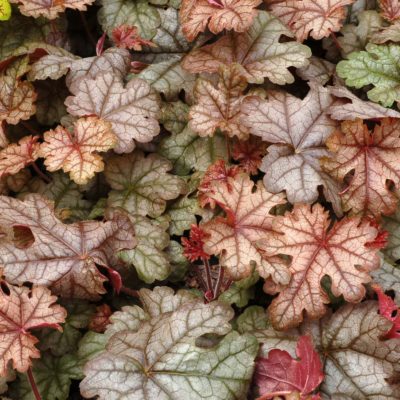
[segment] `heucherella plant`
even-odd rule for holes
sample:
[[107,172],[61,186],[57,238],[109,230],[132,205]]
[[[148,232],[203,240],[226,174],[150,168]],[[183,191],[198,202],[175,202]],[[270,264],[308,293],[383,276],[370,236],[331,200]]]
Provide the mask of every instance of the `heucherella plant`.
[[7,400],[324,400],[400,400],[400,68],[400,4],[399,0],[73,0],[0,0],[0,398]]

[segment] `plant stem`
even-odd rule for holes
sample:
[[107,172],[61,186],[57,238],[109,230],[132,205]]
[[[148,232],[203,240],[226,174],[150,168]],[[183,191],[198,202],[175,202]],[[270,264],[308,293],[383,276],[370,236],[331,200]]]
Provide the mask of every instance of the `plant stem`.
[[334,32],[331,32],[331,37],[335,45],[339,51],[341,50],[341,46]]
[[213,299],[217,299],[220,293],[221,287],[224,277],[224,268],[220,266],[219,267],[219,272],[216,284],[214,290],[214,295]]
[[208,260],[204,258],[204,260],[203,258],[206,273],[207,285],[207,291],[211,293],[211,298],[215,297],[214,296],[213,292],[213,288],[211,274],[210,266]]
[[120,292],[128,295],[132,297],[134,297],[138,298],[139,296],[138,291],[134,290],[124,286],[121,286]]
[[51,181],[51,179],[46,175],[42,172],[35,162],[34,162],[31,164],[36,173],[40,176],[39,177],[43,179],[46,183],[50,183]]
[[27,372],[28,379],[34,395],[36,400],[42,400],[42,398],[36,384],[32,371],[31,367],[30,366]]

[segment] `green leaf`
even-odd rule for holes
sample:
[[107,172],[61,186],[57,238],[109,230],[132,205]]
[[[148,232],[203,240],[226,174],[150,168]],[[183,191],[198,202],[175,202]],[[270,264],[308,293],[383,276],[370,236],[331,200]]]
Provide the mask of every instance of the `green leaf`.
[[88,326],[90,318],[95,311],[95,307],[87,302],[77,300],[71,301],[61,303],[67,310],[68,314],[65,323],[61,325],[64,330],[60,331],[48,328],[42,329],[38,334],[40,338],[40,350],[50,350],[56,356],[61,356],[66,353],[71,353],[77,350],[79,341],[82,335],[80,329],[86,328]]
[[11,6],[8,0],[0,0],[0,21],[5,21],[10,19],[12,11]]
[[375,102],[378,102],[385,106],[389,107],[396,101],[400,101],[400,72],[398,68],[400,61],[400,46],[392,44],[390,45],[377,45],[369,43],[366,47],[366,51],[351,53],[346,60],[339,62],[337,66],[337,72],[340,77],[345,79],[346,85],[358,88],[368,85],[372,85],[375,87],[367,92],[369,99]]
[[182,235],[184,231],[190,229],[191,225],[196,223],[196,215],[201,216],[203,213],[203,209],[199,206],[198,201],[196,197],[192,197],[184,196],[177,201],[172,204],[168,209],[165,215],[169,217],[170,224],[169,225],[169,233],[172,235]]
[[258,280],[259,276],[257,272],[253,272],[250,276],[246,278],[232,283],[228,290],[224,292],[219,296],[218,300],[225,302],[229,304],[234,304],[239,307],[245,307],[250,300],[254,298],[254,287],[253,287]]
[[[39,391],[43,399],[48,400],[70,400],[69,393],[70,391],[71,379],[78,380],[83,378],[83,374],[80,362],[76,356],[71,354],[66,354],[61,357],[56,357],[49,353],[43,353],[41,360],[35,360],[33,364],[32,372]],[[36,400],[26,375],[21,374],[19,384],[17,388],[18,396],[18,400]]]
[[[159,314],[153,312],[150,320],[142,323],[137,331],[123,331],[113,335],[108,343],[106,352],[91,360],[85,367],[86,378],[81,382],[81,393],[86,397],[99,396],[99,399],[117,400],[128,396],[133,400],[150,400],[156,397],[160,400],[202,400],[207,397],[214,400],[231,400],[245,397],[253,371],[254,359],[258,350],[257,342],[253,336],[245,334],[241,336],[236,332],[229,333],[231,329],[229,321],[233,316],[233,311],[229,306],[216,302],[205,304],[200,298],[182,303],[176,307],[169,307],[170,311]],[[212,348],[201,348],[196,346],[196,339],[205,334],[228,335]]]
[[170,136],[162,140],[158,148],[159,154],[171,161],[173,165],[173,172],[181,176],[189,174],[193,169],[197,171],[205,172],[210,165],[219,159],[228,160],[227,154],[226,139],[217,133],[214,137],[201,138],[187,126],[187,119],[189,108],[186,104],[179,102],[165,104],[162,109],[161,123],[164,124],[165,128],[173,132]]
[[373,281],[378,284],[382,287],[384,291],[394,291],[397,300],[400,300],[400,268],[395,264],[393,264],[383,257],[382,258],[382,263],[379,269],[376,270],[370,273],[373,278]]
[[251,333],[257,330],[262,330],[268,328],[269,322],[265,311],[262,307],[258,306],[251,306],[246,308],[244,312],[237,318],[236,322],[238,331],[241,333],[245,333],[247,332]]
[[136,151],[127,155],[111,157],[106,164],[105,171],[105,176],[112,189],[109,194],[108,201],[108,205],[114,207],[121,207],[134,215],[150,216],[154,218],[162,214],[166,207],[166,201],[171,200],[179,196],[185,189],[185,184],[182,179],[167,172],[172,168],[171,162],[155,154],[149,154],[146,158],[141,151]]
[[157,9],[149,4],[146,0],[100,0],[101,7],[102,6],[98,14],[98,19],[104,31],[110,34],[114,28],[124,24],[137,26],[141,36],[146,39],[151,39],[156,33],[157,27],[161,24],[160,16]]
[[172,240],[169,245],[165,250],[169,258],[171,266],[171,272],[168,278],[170,281],[174,282],[178,281],[183,280],[186,274],[188,268],[190,264],[186,257],[183,254],[183,248],[179,242]]
[[152,283],[156,280],[163,280],[167,278],[171,270],[170,263],[167,255],[163,250],[169,245],[169,235],[165,232],[165,228],[145,217],[136,215],[131,217],[135,231],[135,236],[138,242],[134,249],[120,252],[120,258],[124,261],[134,266],[140,279],[147,283]]
[[148,81],[154,89],[165,94],[169,98],[176,96],[182,88],[189,92],[194,84],[196,77],[183,69],[180,64],[182,57],[188,53],[195,45],[194,43],[189,43],[185,38],[180,27],[178,11],[173,8],[169,8],[165,10],[161,9],[159,11],[161,23],[152,42],[156,44],[156,47],[145,47],[141,53],[136,58],[140,61],[151,64],[139,74],[137,76]]

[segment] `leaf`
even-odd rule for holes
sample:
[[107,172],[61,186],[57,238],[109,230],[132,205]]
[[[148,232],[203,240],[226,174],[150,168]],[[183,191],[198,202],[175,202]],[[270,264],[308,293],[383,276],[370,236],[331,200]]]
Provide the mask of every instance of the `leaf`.
[[102,305],[96,307],[96,313],[91,317],[88,328],[92,331],[100,333],[103,333],[107,327],[107,326],[110,322],[110,318],[113,313],[110,307],[106,304],[100,304]]
[[390,330],[385,334],[385,339],[400,338],[400,316],[398,307],[391,297],[387,296],[377,284],[373,284],[372,287],[377,295],[378,296],[379,310],[379,314],[391,322],[392,322],[392,326]]
[[292,330],[284,334],[271,329],[252,331],[262,344],[263,354],[274,348],[288,351],[291,355],[295,357],[295,347],[298,336],[306,334],[313,337],[314,345],[322,357],[325,377],[320,389],[325,398],[334,399],[350,399],[359,400],[381,398],[395,400],[399,397],[400,387],[396,379],[399,372],[399,365],[400,353],[397,340],[380,340],[392,324],[377,313],[378,309],[376,302],[369,301],[356,305],[346,304],[331,316],[327,316],[321,321],[309,322],[304,324],[297,330]]
[[296,348],[296,353],[298,360],[292,358],[288,352],[276,349],[270,351],[267,358],[259,358],[257,361],[257,366],[255,374],[256,383],[260,390],[261,395],[260,399],[266,399],[271,397],[275,394],[283,395],[298,392],[301,397],[309,394],[315,390],[324,379],[324,375],[322,371],[322,364],[318,354],[314,349],[310,336],[303,335],[299,337]]
[[348,102],[341,102],[328,106],[327,112],[333,119],[340,120],[354,120],[358,118],[365,119],[372,119],[389,117],[400,118],[400,113],[397,111],[383,107],[375,103],[361,100],[346,88],[343,86],[331,86],[327,88],[332,95]]
[[398,22],[393,23],[393,24],[383,28],[383,29],[377,32],[375,32],[370,41],[377,44],[381,44],[385,43],[389,41],[394,42],[399,42],[400,40],[400,26],[399,22]]
[[[138,329],[121,331],[113,335],[108,342],[106,352],[91,360],[85,367],[86,376],[80,386],[83,397],[89,398],[97,395],[101,399],[115,400],[128,395],[133,399],[147,400],[156,395],[161,399],[186,399],[189,395],[192,400],[202,399],[206,396],[213,399],[230,400],[245,396],[253,369],[253,360],[257,352],[257,343],[251,335],[240,336],[236,333],[230,333],[211,349],[197,347],[194,341],[202,335],[210,333],[220,335],[226,334],[232,329],[228,321],[233,317],[233,312],[228,306],[215,302],[205,305],[201,299],[191,300],[186,299],[181,305],[173,307],[169,306],[169,310],[161,310],[148,321],[142,322]],[[113,376],[118,378],[118,384],[109,374],[110,367],[113,371]],[[142,371],[151,371],[151,380],[147,375]],[[179,332],[176,328],[176,321],[179,321]]]
[[[400,295],[400,269],[396,267],[396,264],[392,265],[388,260],[382,259],[381,265],[379,269],[372,272],[371,276],[373,277],[373,281],[381,286],[385,291],[390,291],[388,290],[394,291],[396,300],[398,300]],[[389,235],[389,244],[391,240],[391,235]]]
[[65,307],[67,314],[65,321],[62,325],[62,331],[45,328],[40,331],[38,337],[40,341],[39,348],[42,351],[50,350],[54,356],[60,357],[67,353],[71,354],[77,351],[78,347],[78,343],[82,336],[80,330],[88,327],[90,317],[91,317],[94,312],[94,306],[87,302],[80,300],[70,300],[60,303]]
[[240,174],[233,178],[227,178],[227,184],[216,184],[212,186],[213,191],[208,195],[226,212],[226,218],[218,217],[202,225],[202,229],[210,236],[205,239],[205,251],[210,254],[219,255],[220,265],[225,267],[230,278],[234,280],[240,280],[250,275],[252,269],[251,264],[256,262],[256,269],[260,275],[265,278],[271,275],[275,282],[285,284],[289,282],[290,276],[284,264],[265,258],[255,243],[272,230],[272,223],[273,217],[270,212],[274,206],[284,203],[283,195],[273,195],[265,190],[259,182],[255,190],[254,184],[246,174]]
[[59,323],[63,322],[66,316],[66,310],[59,305],[55,305],[56,297],[51,295],[50,291],[43,287],[35,287],[31,290],[25,287],[13,287],[11,285],[6,293],[3,287],[0,293],[0,334],[1,338],[0,355],[0,375],[3,376],[7,373],[7,366],[11,361],[13,368],[20,372],[26,372],[31,365],[31,358],[40,358],[40,354],[35,345],[38,341],[30,332],[31,329],[46,327],[51,327],[55,329],[61,329]]
[[229,288],[225,291],[218,297],[218,301],[222,301],[231,305],[234,304],[238,307],[245,307],[251,299],[254,299],[255,295],[254,285],[256,284],[259,279],[259,275],[254,271],[250,276],[244,279],[232,283]]
[[39,144],[37,143],[38,137],[36,136],[26,136],[17,143],[10,144],[6,147],[0,151],[0,178],[7,175],[14,175],[16,174],[28,165],[36,160],[39,156]]
[[138,51],[142,50],[142,46],[149,46],[153,47],[155,46],[153,42],[146,40],[141,38],[138,32],[138,27],[124,24],[113,29],[112,34],[112,38],[114,42],[117,47],[122,48]]
[[187,126],[187,120],[189,108],[186,104],[179,102],[173,102],[165,105],[162,109],[161,123],[169,130],[173,133],[161,141],[158,148],[159,154],[172,162],[173,166],[172,172],[178,175],[186,175],[190,173],[192,169],[203,172],[213,163],[218,159],[227,160],[227,153],[225,139],[220,135],[216,134],[212,137],[203,138]]
[[334,74],[335,70],[335,65],[328,61],[324,59],[313,56],[309,60],[309,64],[305,66],[300,68],[296,71],[298,76],[304,80],[311,81],[315,81],[322,85],[328,82]]
[[346,14],[345,6],[354,3],[355,0],[325,0],[321,1],[315,0],[283,0],[272,2],[271,9],[273,14],[282,20],[296,35],[298,41],[303,42],[309,35],[314,39],[319,40],[330,35],[333,32],[339,31]]
[[394,214],[390,216],[385,216],[383,219],[383,229],[389,232],[388,241],[386,248],[384,249],[384,253],[388,256],[394,261],[400,260],[400,226],[399,222],[400,216],[400,211],[398,208]]
[[10,4],[8,0],[1,0],[0,3],[0,21],[5,21],[10,19],[12,10]]
[[83,188],[78,186],[77,184],[69,179],[67,175],[61,172],[52,173],[52,181],[47,185],[39,187],[37,191],[31,188],[32,192],[36,192],[43,195],[54,203],[54,207],[58,215],[62,215],[67,219],[72,221],[86,219],[90,211],[92,204],[91,202],[83,198]]
[[[82,369],[76,356],[70,354],[66,354],[61,357],[56,357],[46,352],[41,360],[34,360],[32,371],[36,383],[40,394],[45,400],[66,400],[70,399],[69,394],[70,392],[71,380],[78,380],[83,378]],[[32,389],[26,376],[20,376],[21,381],[18,388],[18,399],[23,400],[35,400]]]
[[267,151],[267,144],[261,141],[258,137],[251,136],[247,141],[241,141],[237,140],[233,146],[232,157],[235,161],[239,162],[241,169],[245,172],[253,175],[257,174],[261,164],[262,159],[265,155]]
[[95,115],[111,124],[113,130],[118,139],[118,143],[115,149],[117,153],[131,152],[135,146],[134,140],[144,143],[151,141],[153,137],[159,134],[159,126],[157,120],[159,109],[158,98],[147,83],[140,79],[133,79],[124,87],[120,78],[110,73],[103,73],[92,79],[81,79],[76,87],[71,88],[73,95],[66,98],[67,111],[74,116],[79,116]]
[[334,224],[330,229],[331,221],[321,205],[317,204],[311,209],[309,205],[295,205],[293,211],[282,217],[276,217],[272,225],[271,233],[258,245],[271,256],[280,254],[289,255],[292,259],[289,269],[292,277],[286,288],[281,289],[279,296],[272,301],[269,310],[272,324],[278,329],[286,329],[298,325],[303,319],[303,311],[306,311],[309,318],[314,319],[322,317],[326,311],[325,304],[329,303],[329,298],[321,286],[321,279],[327,274],[331,279],[331,291],[335,297],[342,295],[347,302],[358,302],[365,296],[365,289],[363,285],[371,280],[369,272],[379,268],[380,260],[377,254],[377,250],[372,244],[378,234],[378,230],[366,221],[362,221],[358,218],[345,218]]
[[72,132],[60,125],[56,129],[45,132],[44,137],[44,142],[40,147],[40,157],[45,158],[45,164],[48,171],[55,171],[61,169],[65,172],[69,172],[72,180],[79,184],[86,184],[97,172],[101,172],[104,168],[104,163],[101,157],[97,152],[103,152],[107,151],[116,145],[116,138],[111,129],[111,124],[96,117],[89,117],[87,118],[80,118],[74,125],[74,130]]
[[265,77],[274,83],[281,84],[292,83],[295,79],[288,69],[290,66],[301,67],[307,64],[312,51],[307,47],[294,41],[280,43],[281,36],[285,36],[290,38],[294,35],[275,17],[264,11],[259,11],[258,15],[247,32],[243,33],[228,33],[214,43],[194,50],[183,59],[182,66],[192,73],[217,72],[221,65],[239,64],[242,69],[241,73],[249,83],[263,83]]
[[0,218],[0,224],[5,227],[22,226],[29,229],[35,239],[31,246],[22,249],[7,241],[0,242],[0,262],[4,267],[4,274],[8,282],[19,284],[27,281],[40,285],[51,286],[55,293],[68,297],[97,299],[98,295],[104,293],[103,282],[108,279],[96,269],[96,264],[111,268],[117,264],[115,253],[120,250],[134,247],[136,242],[133,236],[133,228],[126,216],[119,214],[115,215],[112,220],[106,222],[86,221],[65,225],[57,219],[51,206],[42,196],[30,194],[23,201],[0,195],[0,207],[2,211]]
[[106,179],[112,189],[109,194],[108,201],[108,205],[115,207],[121,207],[131,213],[144,216],[148,215],[154,218],[162,214],[166,207],[166,201],[177,198],[185,189],[185,182],[180,178],[167,172],[172,168],[170,162],[155,154],[149,154],[146,158],[141,151],[136,151],[128,155],[120,156],[115,156],[109,159],[106,165],[105,172]]
[[27,120],[36,112],[36,108],[34,104],[37,96],[31,83],[25,81],[21,82],[16,82],[15,78],[11,76],[4,76],[0,76],[0,121],[4,120],[10,124],[16,124],[21,120]]
[[336,212],[340,213],[340,205],[338,195],[338,186],[334,180],[320,168],[319,158],[329,154],[324,145],[326,140],[339,124],[327,115],[325,110],[337,102],[329,93],[327,89],[312,83],[308,95],[302,100],[284,92],[270,91],[266,101],[258,97],[247,97],[244,101],[242,107],[242,122],[248,127],[251,134],[260,136],[263,140],[273,144],[268,148],[268,153],[264,158],[260,169],[265,172],[264,183],[267,190],[273,193],[278,193],[285,190],[289,203],[304,202],[314,203],[318,197],[318,186],[323,186],[326,199],[332,203]]
[[170,263],[167,255],[164,251],[169,244],[170,239],[164,228],[146,217],[136,215],[130,217],[135,229],[135,236],[138,242],[134,249],[122,251],[120,254],[121,259],[127,263],[131,264],[135,267],[140,279],[147,283],[152,283],[156,280],[163,280],[167,278],[171,271]]
[[237,32],[243,32],[250,28],[258,11],[254,9],[262,2],[259,0],[248,0],[244,1],[234,0],[222,0],[214,2],[210,2],[206,0],[200,0],[196,1],[190,0],[183,0],[181,5],[180,14],[180,19],[183,31],[189,41],[194,40],[199,33],[204,31],[207,27],[212,33],[217,34],[225,30],[234,30]]
[[375,87],[367,92],[368,98],[373,101],[381,103],[383,106],[390,107],[394,101],[400,100],[400,76],[398,72],[397,67],[400,57],[400,46],[394,45],[377,45],[370,43],[366,47],[366,51],[362,51],[353,53],[348,56],[348,60],[344,60],[338,63],[337,68],[337,73],[341,78],[345,79],[346,85],[353,87],[360,88],[367,85],[372,85]]
[[[345,210],[351,210],[353,214],[378,217],[382,214],[389,215],[395,211],[397,202],[396,196],[389,189],[386,182],[389,178],[397,189],[400,184],[400,170],[397,161],[400,150],[400,121],[389,119],[382,119],[380,125],[376,125],[372,134],[361,120],[342,122],[341,130],[335,131],[326,143],[333,156],[322,160],[323,167],[334,177],[345,184],[346,190],[342,195],[342,199]],[[348,175],[352,170],[355,174],[348,180]]]
[[101,8],[98,14],[98,19],[104,31],[107,31],[110,35],[113,29],[124,24],[138,27],[141,36],[146,39],[150,39],[155,35],[157,27],[160,25],[160,17],[156,8],[152,6],[145,0],[138,0],[133,2],[129,0],[100,0]]
[[369,10],[359,14],[358,19],[358,25],[349,24],[344,26],[341,30],[342,36],[337,39],[341,47],[341,53],[343,57],[347,57],[347,55],[355,51],[364,50],[371,38],[381,27],[383,22],[377,11]]
[[64,51],[60,54],[51,54],[44,56],[39,60],[33,64],[31,69],[28,74],[29,80],[41,80],[49,78],[54,79],[58,79],[67,73],[66,84],[71,90],[75,87],[79,87],[78,83],[82,78],[95,79],[100,73],[111,72],[116,76],[121,79],[125,76],[129,69],[130,57],[129,51],[125,49],[113,48],[113,47],[104,51],[100,56],[88,57],[81,59],[70,53]]
[[10,0],[10,2],[15,4],[19,4],[19,9],[22,14],[28,16],[36,18],[43,16],[49,19],[53,19],[57,18],[58,14],[65,11],[66,8],[69,8],[77,10],[84,11],[87,9],[87,6],[92,4],[94,0],[63,0],[59,1],[47,0]]
[[398,0],[378,0],[381,16],[387,20],[392,22],[400,18],[400,4]]
[[221,67],[220,73],[220,77],[217,88],[209,81],[201,78],[197,80],[194,91],[194,95],[196,100],[196,105],[192,106],[189,113],[189,127],[203,137],[208,136],[212,136],[218,128],[231,137],[236,136],[240,139],[247,139],[248,135],[248,131],[240,122],[241,115],[240,110],[241,104],[244,97],[243,92],[247,86],[247,82],[240,74],[240,69],[235,65],[229,68]]

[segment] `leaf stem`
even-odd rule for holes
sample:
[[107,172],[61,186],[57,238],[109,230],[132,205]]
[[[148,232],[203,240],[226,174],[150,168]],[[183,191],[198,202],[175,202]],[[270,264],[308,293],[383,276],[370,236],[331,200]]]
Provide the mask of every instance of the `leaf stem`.
[[335,45],[339,51],[342,49],[342,48],[334,32],[331,32],[331,37]]
[[51,179],[46,175],[42,172],[35,162],[32,162],[31,164],[36,173],[40,176],[39,177],[43,179],[46,183],[50,183],[51,181]]
[[205,257],[203,260],[205,268],[207,282],[207,292],[211,293],[210,294],[210,298],[213,299],[214,297],[213,285],[212,284],[211,271],[209,263],[207,259]]
[[31,367],[30,366],[27,372],[28,379],[34,395],[36,400],[42,400],[42,398],[39,391],[34,378]]
[[216,284],[214,290],[214,295],[213,299],[217,299],[220,293],[221,287],[224,277],[224,268],[221,266],[219,266],[219,272]]

